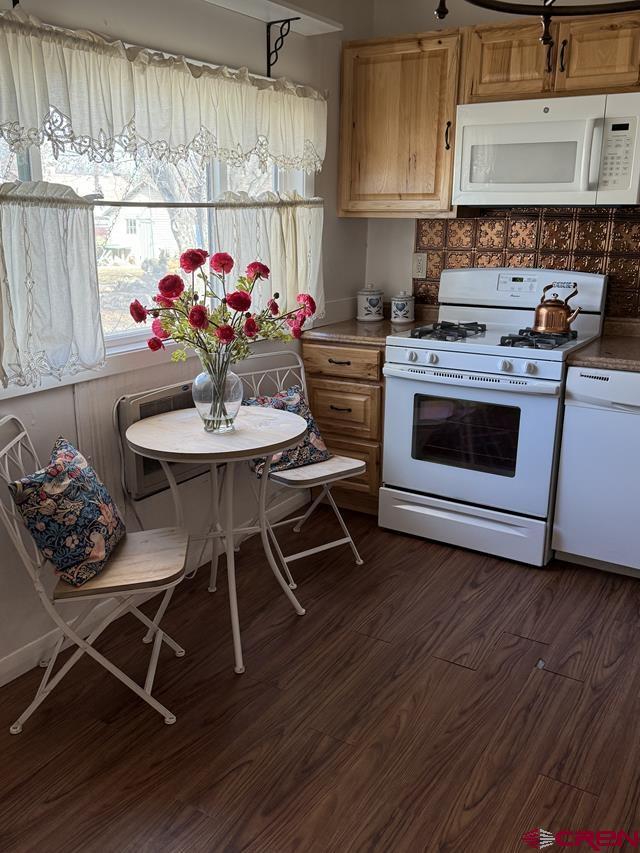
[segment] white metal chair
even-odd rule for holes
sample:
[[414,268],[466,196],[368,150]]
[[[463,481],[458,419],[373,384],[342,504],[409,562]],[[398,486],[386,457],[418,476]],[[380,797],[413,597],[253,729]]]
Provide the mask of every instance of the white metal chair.
[[[270,481],[289,489],[309,489],[313,487],[322,487],[320,492],[303,515],[268,525],[268,531],[276,553],[281,563],[291,589],[295,589],[296,585],[289,567],[290,563],[326,550],[348,544],[358,565],[363,563],[355,544],[331,493],[333,483],[364,473],[367,464],[362,461],[343,456],[334,456],[328,460],[289,470],[269,472]],[[246,396],[272,395],[295,385],[300,385],[307,394],[304,366],[300,356],[292,350],[270,352],[253,355],[245,363],[244,368],[253,368],[266,360],[275,366],[237,371],[243,382]],[[299,551],[288,556],[283,553],[275,534],[274,529],[280,526],[294,524],[293,530],[298,533],[325,497],[332,508],[344,535],[340,538],[312,548]],[[215,589],[217,565],[213,560],[211,570],[210,589]],[[257,497],[258,491],[254,482],[254,489]]]
[[[22,421],[12,416],[0,417],[0,517],[45,609],[59,629],[50,659],[40,662],[46,669],[33,701],[10,728],[11,734],[18,734],[26,721],[85,653],[95,660],[163,716],[166,724],[173,724],[177,718],[151,694],[161,645],[165,642],[179,658],[186,652],[158,626],[174,589],[184,576],[188,543],[187,532],[178,528],[167,528],[126,534],[102,572],[80,587],[73,587],[59,580],[51,595],[47,593],[42,577],[43,570],[53,571],[52,567],[42,558],[10,496],[7,484],[41,467],[37,454]],[[127,613],[132,613],[142,622],[153,645],[144,685],[139,685],[94,648],[95,641],[112,622]],[[72,625],[63,618],[56,606],[61,601],[78,601],[84,604]],[[150,619],[137,606],[144,599],[163,591],[164,596],[154,618]],[[78,647],[54,675],[53,669],[65,641]],[[81,631],[93,613],[100,616],[99,624],[85,637]],[[98,607],[110,599],[113,605],[104,617],[96,612]]]

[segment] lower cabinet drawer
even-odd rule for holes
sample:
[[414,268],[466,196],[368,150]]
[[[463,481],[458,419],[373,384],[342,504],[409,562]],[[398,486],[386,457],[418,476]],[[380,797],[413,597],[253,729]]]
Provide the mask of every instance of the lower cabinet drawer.
[[353,347],[338,345],[327,345],[303,342],[303,357],[306,371],[310,374],[339,378],[347,380],[360,379],[378,381],[381,377],[382,350],[377,348]]
[[381,407],[381,385],[369,385],[313,378],[308,381],[310,408],[320,427],[323,431],[373,440],[379,440]]
[[362,474],[339,482],[339,489],[353,491],[377,496],[380,483],[380,463],[381,449],[379,443],[354,440],[345,440],[336,436],[327,434],[323,436],[328,448],[332,453],[360,460],[366,463],[366,471]]

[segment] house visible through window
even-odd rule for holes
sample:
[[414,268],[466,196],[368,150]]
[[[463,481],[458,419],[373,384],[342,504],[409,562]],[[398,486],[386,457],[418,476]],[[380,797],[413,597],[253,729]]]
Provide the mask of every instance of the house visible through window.
[[[256,159],[238,169],[216,161],[203,162],[196,154],[175,164],[138,154],[136,159],[117,148],[113,162],[94,162],[74,153],[60,153],[56,161],[48,145],[31,150],[29,160],[32,180],[40,179],[70,186],[80,195],[94,195],[97,201],[94,213],[96,246],[102,318],[105,335],[114,343],[122,334],[128,339],[139,330],[129,314],[129,303],[135,298],[148,302],[157,291],[157,281],[165,274],[179,271],[179,256],[184,249],[200,246],[216,251],[226,248],[215,246],[210,209],[194,205],[212,201],[225,191],[245,192],[252,196],[268,191],[296,191],[302,195],[313,195],[312,181],[302,172],[286,172],[273,168],[263,171]],[[16,180],[15,156],[0,149],[0,175],[7,174],[2,180]],[[178,206],[160,206],[163,202]]]

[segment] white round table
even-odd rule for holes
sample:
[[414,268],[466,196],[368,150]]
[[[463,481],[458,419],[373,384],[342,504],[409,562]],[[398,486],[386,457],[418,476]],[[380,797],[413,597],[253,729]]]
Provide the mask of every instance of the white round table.
[[[159,461],[170,485],[178,526],[184,526],[184,515],[178,487],[169,462],[210,463],[212,485],[211,522],[206,538],[213,538],[212,574],[214,578],[220,540],[224,538],[226,556],[231,618],[236,673],[244,672],[236,588],[234,542],[237,533],[259,531],[267,560],[281,588],[299,615],[305,612],[282,575],[272,551],[267,530],[266,507],[269,468],[273,454],[295,446],[306,432],[307,424],[303,418],[290,412],[261,407],[242,406],[236,419],[233,431],[221,434],[205,432],[202,421],[196,410],[191,408],[153,416],[134,423],[126,432],[127,443],[134,453]],[[237,464],[258,457],[266,457],[265,469],[260,481],[257,527],[235,528],[233,513],[234,489]],[[218,487],[218,468],[222,464],[225,468],[221,500]],[[220,502],[223,508],[224,526],[220,525]]]

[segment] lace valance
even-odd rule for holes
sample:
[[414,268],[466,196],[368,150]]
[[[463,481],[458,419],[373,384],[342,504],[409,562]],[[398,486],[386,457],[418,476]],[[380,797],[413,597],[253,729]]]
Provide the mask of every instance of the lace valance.
[[247,70],[199,65],[140,48],[126,48],[122,42],[110,42],[93,33],[70,31],[46,25],[18,9],[0,14],[0,135],[15,152],[50,142],[54,155],[71,150],[98,162],[112,160],[117,146],[131,154],[141,151],[174,163],[194,153],[239,167],[255,155],[262,164],[311,172],[321,170],[326,148],[327,105],[324,96],[313,89],[281,80],[270,80],[250,75]]

